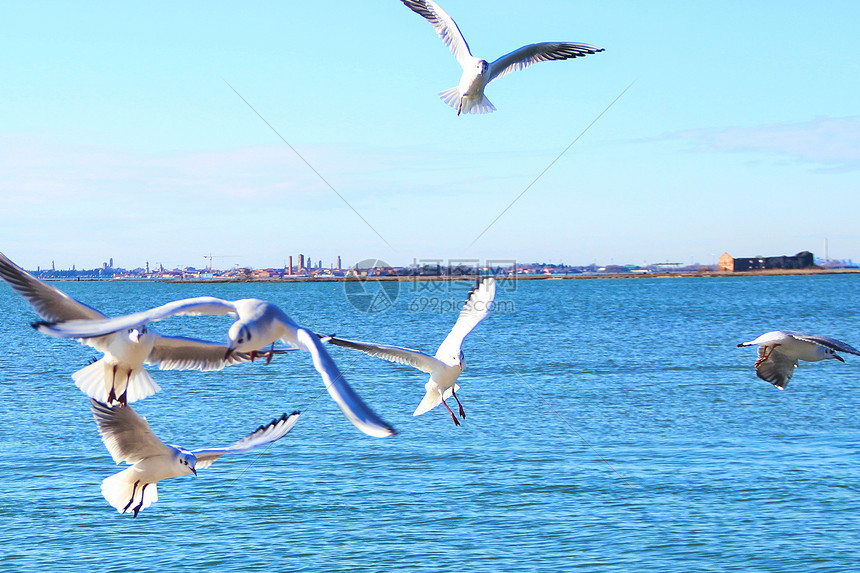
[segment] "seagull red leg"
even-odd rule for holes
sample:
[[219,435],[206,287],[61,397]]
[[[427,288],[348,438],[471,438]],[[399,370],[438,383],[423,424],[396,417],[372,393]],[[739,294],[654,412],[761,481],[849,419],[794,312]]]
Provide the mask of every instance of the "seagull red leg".
[[137,487],[139,483],[138,479],[133,485],[133,489],[131,497],[129,501],[125,507],[123,508],[122,513],[124,513],[128,510],[132,503],[133,503]]
[[771,355],[775,349],[780,344],[775,344],[768,349],[766,346],[765,352],[762,355],[756,362],[754,366],[756,368],[764,362],[769,359]]
[[271,361],[273,357],[274,353],[274,347],[275,343],[273,342],[269,350],[269,351],[266,352],[265,357],[266,355],[266,360],[265,364],[269,364]]
[[133,508],[134,518],[136,518],[138,514],[141,510],[144,502],[144,496],[146,487],[150,484],[145,483],[141,490],[141,495],[139,504]]
[[130,383],[130,379],[132,371],[129,369],[127,377],[127,380],[125,388],[121,395],[118,398],[119,403],[124,406],[128,406],[127,396],[128,388]]
[[115,385],[116,379],[117,365],[113,365],[113,375],[111,388],[108,395],[107,400],[108,406],[117,399],[115,392]]
[[461,425],[459,421],[457,419],[454,413],[451,409],[447,404],[443,398],[442,403],[446,408],[449,412],[456,426],[460,426]]
[[452,387],[452,396],[454,397],[458,404],[459,408],[459,413],[461,417],[461,418],[465,419],[465,414],[464,409],[462,405],[456,395]]

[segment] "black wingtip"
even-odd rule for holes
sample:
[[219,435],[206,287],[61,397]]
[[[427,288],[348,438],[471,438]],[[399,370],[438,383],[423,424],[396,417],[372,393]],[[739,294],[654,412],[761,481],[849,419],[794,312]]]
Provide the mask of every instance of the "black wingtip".
[[31,327],[37,330],[44,326],[47,327],[53,327],[58,323],[55,321],[35,321],[30,324]]

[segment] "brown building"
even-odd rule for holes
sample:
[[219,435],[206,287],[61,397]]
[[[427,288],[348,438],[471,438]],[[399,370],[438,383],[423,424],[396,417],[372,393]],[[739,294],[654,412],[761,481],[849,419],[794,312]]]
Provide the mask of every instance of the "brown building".
[[793,256],[756,257],[750,258],[734,258],[726,252],[718,258],[718,270],[726,272],[737,272],[755,270],[778,269],[799,269],[815,267],[813,254],[808,251],[803,251]]

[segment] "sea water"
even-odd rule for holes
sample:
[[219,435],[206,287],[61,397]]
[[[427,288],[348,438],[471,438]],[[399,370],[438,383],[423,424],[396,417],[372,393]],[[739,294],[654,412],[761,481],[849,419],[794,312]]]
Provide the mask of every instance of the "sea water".
[[[754,376],[755,349],[735,346],[773,329],[792,329],[830,335],[860,348],[860,276],[825,276],[499,281],[496,310],[464,341],[466,368],[459,381],[466,418],[458,429],[442,406],[416,418],[411,415],[424,393],[425,373],[341,348],[329,348],[350,383],[400,434],[387,440],[368,437],[351,426],[328,396],[308,354],[294,353],[214,372],[151,371],[163,391],[133,405],[162,440],[189,448],[225,446],[285,412],[300,408],[304,414],[292,432],[267,449],[224,457],[198,474],[160,482],[158,501],[135,518],[117,513],[100,495],[101,479],[123,468],[114,464],[100,440],[86,401],[69,376],[99,354],[73,341],[49,338],[29,328],[36,316],[25,301],[4,284],[0,285],[0,534],[3,571],[797,571],[849,571],[860,563],[860,357],[845,355],[846,362],[802,363],[784,392]],[[239,283],[56,282],[52,285],[111,316],[185,297],[262,298],[277,303],[300,324],[322,333],[413,348],[433,354],[453,324],[471,283],[369,283],[361,287],[383,295],[375,307],[341,283]],[[151,325],[161,333],[224,341],[228,317],[176,317]]]

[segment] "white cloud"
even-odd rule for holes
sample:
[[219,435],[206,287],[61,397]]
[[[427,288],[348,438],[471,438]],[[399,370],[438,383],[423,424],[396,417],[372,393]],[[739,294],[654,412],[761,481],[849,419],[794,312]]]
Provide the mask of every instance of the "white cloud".
[[720,129],[697,129],[671,133],[665,138],[688,141],[698,152],[764,153],[786,157],[797,162],[817,165],[821,171],[848,171],[860,169],[860,117],[829,118],[823,117],[800,123],[771,124],[749,127],[732,127]]

